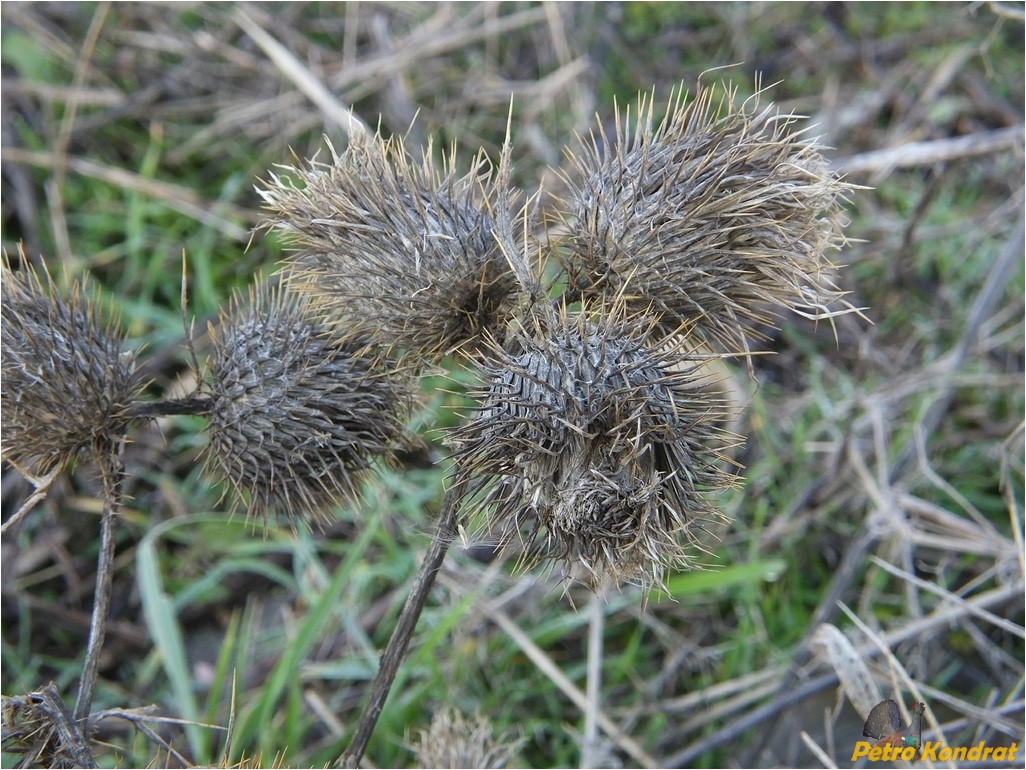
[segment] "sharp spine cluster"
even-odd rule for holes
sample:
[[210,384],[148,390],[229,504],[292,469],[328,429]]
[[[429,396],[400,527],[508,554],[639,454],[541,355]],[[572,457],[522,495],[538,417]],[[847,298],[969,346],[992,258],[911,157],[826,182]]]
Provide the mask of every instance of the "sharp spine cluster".
[[840,206],[849,187],[829,173],[817,147],[796,126],[798,118],[758,107],[758,96],[740,105],[730,89],[715,103],[715,89],[703,89],[689,102],[680,90],[671,97],[665,117],[656,124],[653,100],[643,98],[610,139],[601,130],[569,152],[556,226],[536,242],[559,263],[560,276],[546,278],[544,260],[529,266],[527,239],[513,243],[514,217],[532,237],[540,228],[528,206],[512,215],[508,145],[495,175],[479,156],[468,176],[454,177],[451,157],[443,174],[412,163],[399,141],[359,140],[330,164],[288,169],[289,182],[276,176],[262,193],[272,213],[269,226],[283,232],[296,250],[289,268],[297,286],[316,295],[325,310],[350,318],[371,339],[398,347],[431,364],[452,351],[467,353],[484,374],[475,416],[451,433],[456,463],[455,480],[468,513],[479,510],[504,542],[525,539],[529,561],[549,556],[562,562],[568,575],[580,566],[593,577],[658,582],[668,568],[685,566],[694,530],[716,513],[707,496],[733,483],[722,456],[732,440],[720,432],[726,408],[710,388],[702,357],[746,355],[776,306],[818,319],[852,311],[833,284],[827,252],[842,245]]
[[236,298],[211,334],[214,350],[210,365],[211,403],[207,473],[227,481],[234,492],[234,505],[245,502],[250,516],[264,517],[276,511],[297,519],[308,513],[318,514],[330,505],[353,501],[359,496],[360,484],[375,457],[388,459],[403,443],[405,414],[410,402],[409,390],[376,355],[354,339],[343,338],[312,313],[306,298],[283,289],[265,287],[251,292],[248,303]]
[[[496,168],[480,153],[463,176],[457,174],[454,154],[436,166],[430,148],[416,161],[398,138],[360,137],[326,163],[314,160],[274,172],[260,191],[270,215],[264,226],[283,234],[291,248],[284,288],[254,290],[247,303],[237,297],[211,334],[214,351],[208,363],[209,474],[227,482],[235,503],[259,518],[280,511],[295,520],[355,498],[376,457],[387,461],[404,446],[414,378],[452,354],[476,363],[484,376],[475,415],[451,433],[463,509],[484,511],[488,530],[528,544],[528,560],[550,558],[599,578],[656,583],[668,569],[687,566],[694,530],[716,513],[708,496],[734,482],[723,455],[734,440],[722,432],[727,407],[709,387],[708,357],[745,355],[775,306],[820,319],[851,311],[832,281],[828,252],[843,244],[840,204],[850,187],[829,173],[817,147],[797,127],[797,118],[758,107],[758,96],[739,105],[729,89],[716,104],[714,89],[703,89],[689,103],[681,91],[671,97],[665,117],[656,123],[653,100],[643,98],[610,139],[600,130],[567,154],[566,190],[556,203],[558,226],[547,231],[511,186],[508,143]],[[104,328],[76,291],[65,303],[30,270],[17,274],[4,264],[4,457],[36,476],[61,468],[85,447],[106,445],[124,435],[140,386],[118,332]]]
[[730,352],[747,351],[757,323],[769,324],[771,308],[781,305],[807,317],[828,318],[850,310],[829,277],[834,267],[826,253],[844,243],[839,204],[850,187],[830,174],[815,142],[806,139],[795,116],[778,114],[770,107],[756,111],[758,98],[739,106],[732,91],[715,106],[713,89],[706,89],[688,103],[680,91],[670,99],[664,119],[654,128],[654,99],[640,100],[635,119],[620,122],[612,142],[600,131],[568,155],[569,167],[563,172],[570,189],[565,219],[567,235],[560,254],[571,294],[583,297],[623,297],[632,310],[656,309],[666,329],[693,322],[698,335]]
[[479,404],[475,418],[453,431],[458,484],[466,484],[469,503],[485,511],[486,528],[507,541],[521,537],[528,545],[528,559],[555,558],[564,564],[566,575],[580,565],[596,580],[604,576],[644,583],[660,581],[666,568],[686,566],[691,529],[716,514],[702,494],[731,485],[733,477],[722,468],[730,438],[721,430],[728,409],[696,384],[703,381],[704,358],[688,351],[685,336],[657,350],[648,346],[652,321],[628,315],[622,306],[568,310],[563,306],[543,313],[529,329],[521,329],[502,346],[494,345],[482,367],[487,378],[475,395]]
[[102,456],[124,437],[129,423],[127,412],[144,387],[135,370],[135,355],[127,350],[117,323],[104,323],[85,283],[74,283],[66,299],[62,298],[48,272],[44,278],[23,260],[22,267],[15,271],[6,257],[2,266],[2,367],[3,387],[0,391],[3,412],[2,429],[3,457],[27,475],[36,479],[61,470],[83,453]]
[[428,147],[423,163],[414,162],[400,140],[377,137],[352,142],[341,155],[332,151],[332,164],[314,162],[289,168],[286,176],[273,175],[261,193],[274,215],[268,227],[281,231],[295,251],[287,269],[293,286],[311,294],[325,312],[346,318],[372,341],[430,362],[473,344],[486,333],[494,333],[507,321],[520,289],[496,234],[495,216],[507,211],[513,192],[490,181],[488,161],[480,154],[467,174],[456,177],[452,157],[441,172],[432,164]]

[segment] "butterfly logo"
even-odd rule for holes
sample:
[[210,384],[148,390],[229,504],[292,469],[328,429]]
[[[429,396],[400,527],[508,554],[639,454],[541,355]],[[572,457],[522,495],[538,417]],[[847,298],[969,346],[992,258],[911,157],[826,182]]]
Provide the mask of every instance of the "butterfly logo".
[[922,745],[921,719],[925,709],[925,703],[913,703],[911,723],[907,726],[904,725],[898,704],[893,699],[886,699],[872,708],[863,730],[863,736],[876,739],[874,746],[909,747],[920,749]]

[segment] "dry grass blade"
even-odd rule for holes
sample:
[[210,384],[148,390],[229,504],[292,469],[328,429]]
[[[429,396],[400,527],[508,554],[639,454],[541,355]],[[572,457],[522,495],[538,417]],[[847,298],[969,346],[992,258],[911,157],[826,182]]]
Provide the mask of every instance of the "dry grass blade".
[[102,165],[84,158],[61,157],[49,152],[33,152],[14,147],[4,147],[0,152],[0,157],[4,162],[19,163],[58,170],[65,169],[129,190],[145,194],[163,202],[171,208],[222,233],[227,237],[240,243],[249,243],[251,231],[234,223],[231,218],[254,224],[259,220],[259,214],[228,204],[215,204],[201,199],[193,190],[158,180],[146,178],[127,170]]
[[812,639],[815,650],[836,673],[846,695],[858,714],[868,714],[881,699],[880,691],[869,670],[868,666],[847,637],[837,628],[830,624],[823,624],[816,631]]
[[63,472],[63,468],[56,467],[40,478],[26,474],[26,478],[34,487],[33,491],[15,513],[10,516],[0,527],[0,535],[6,534],[8,530],[17,526],[46,496],[52,483]]
[[803,730],[800,734],[803,742],[813,753],[816,758],[827,768],[837,768],[838,766],[825,750],[806,732]]
[[351,140],[367,140],[371,135],[369,129],[353,111],[343,106],[326,87],[283,46],[253,20],[242,7],[237,7],[234,11],[233,18],[242,28],[262,49],[284,75],[294,82],[303,93],[322,110],[328,121],[333,124]]
[[908,143],[897,147],[877,150],[850,157],[835,159],[831,165],[837,172],[852,175],[871,173],[873,183],[878,184],[896,169],[932,165],[962,158],[1014,151],[1022,152],[1024,139],[1023,126],[1018,126],[947,139]]
[[941,587],[920,578],[890,564],[875,556],[870,556],[871,561],[889,573],[912,585],[942,597],[948,601],[965,608],[970,614],[1026,640],[1026,628],[978,607],[949,591]]
[[[841,609],[844,613],[867,638],[871,644],[882,654],[887,664],[887,670],[893,685],[895,699],[901,708],[904,718],[908,719],[906,704],[901,696],[902,691],[909,691],[915,700],[920,703],[925,701],[916,681],[911,677],[906,669],[894,655],[886,640],[872,630],[853,612],[849,608],[842,604]],[[934,714],[928,709],[926,715],[936,737],[943,743],[947,743],[942,729]]]
[[166,752],[169,757],[173,757],[185,767],[192,767],[192,763],[183,755],[177,751],[171,743],[157,732],[151,725],[194,725],[213,730],[226,730],[221,726],[157,715],[155,705],[129,709],[121,708],[111,708],[89,714],[88,722],[91,728],[99,724],[104,719],[120,719],[129,723],[154,744]]

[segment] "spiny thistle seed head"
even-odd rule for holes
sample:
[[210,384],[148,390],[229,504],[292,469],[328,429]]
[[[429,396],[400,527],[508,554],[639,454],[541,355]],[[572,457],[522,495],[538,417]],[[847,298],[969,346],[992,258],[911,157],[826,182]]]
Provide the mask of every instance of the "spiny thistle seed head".
[[503,737],[495,738],[490,720],[478,714],[466,717],[454,708],[445,708],[435,713],[428,730],[420,732],[419,738],[414,747],[418,767],[429,768],[500,768],[507,767],[519,748],[520,742]]
[[814,142],[806,138],[793,115],[779,115],[770,107],[757,112],[757,98],[737,106],[735,92],[729,90],[715,107],[713,89],[703,89],[688,104],[680,91],[670,101],[665,118],[654,127],[652,100],[641,99],[635,118],[618,121],[616,138],[610,143],[603,133],[582,142],[579,153],[569,153],[567,235],[561,257],[571,291],[583,297],[624,297],[635,311],[650,308],[662,314],[666,329],[692,323],[703,339],[720,343],[732,352],[747,350],[751,322],[769,323],[766,306],[783,306],[809,318],[829,318],[852,309],[831,281],[827,252],[843,243],[840,203],[849,187],[831,174]]
[[404,438],[404,413],[409,404],[409,390],[386,370],[379,359],[350,340],[342,343],[312,312],[306,299],[280,288],[263,288],[251,292],[248,304],[236,296],[217,328],[210,329],[214,351],[209,364],[213,402],[210,412],[210,442],[206,467],[209,474],[227,480],[234,493],[234,504],[247,503],[249,515],[262,518],[275,511],[295,519],[307,514],[319,514],[328,506],[357,498],[361,479],[376,456],[390,459]]
[[518,535],[525,539],[530,560],[551,557],[563,562],[568,571],[580,565],[594,577],[659,584],[668,568],[685,566],[693,529],[717,514],[702,495],[729,486],[733,477],[722,469],[727,439],[719,426],[725,421],[724,406],[709,390],[700,357],[687,351],[683,340],[653,348],[647,344],[652,322],[627,315],[620,307],[572,312],[565,309],[543,313],[533,330],[516,330],[501,348],[497,344],[483,367],[487,379],[476,395],[478,407],[474,418],[453,431],[457,484],[466,484],[467,498],[485,512],[489,529],[506,539]]
[[267,226],[283,233],[296,251],[288,269],[293,286],[311,292],[325,311],[345,318],[373,341],[413,353],[430,362],[479,340],[481,335],[504,325],[519,288],[498,238],[493,217],[509,211],[511,194],[506,185],[490,181],[489,163],[480,155],[467,175],[456,177],[451,156],[441,174],[432,163],[429,147],[421,164],[413,161],[398,138],[386,141],[378,136],[352,143],[340,156],[332,149],[332,162],[286,168],[285,178],[274,175],[261,193],[273,216]]
[[60,470],[83,451],[106,453],[125,435],[129,420],[127,410],[140,395],[143,385],[135,371],[135,354],[126,351],[118,325],[103,322],[84,282],[73,285],[67,298],[61,297],[48,272],[44,278],[21,257],[22,267],[15,271],[5,256],[2,266],[2,381],[2,456],[27,475],[37,479]]

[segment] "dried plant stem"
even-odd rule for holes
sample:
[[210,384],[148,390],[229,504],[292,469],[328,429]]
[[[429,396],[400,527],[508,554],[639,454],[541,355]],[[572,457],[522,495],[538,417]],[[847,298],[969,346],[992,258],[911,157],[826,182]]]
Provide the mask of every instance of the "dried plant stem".
[[298,59],[247,15],[243,9],[235,8],[234,19],[274,63],[278,69],[302,91],[304,95],[320,108],[326,117],[351,140],[368,138],[371,132],[363,121],[340,103],[330,89],[326,86]]
[[8,530],[22,520],[41,500],[45,498],[53,481],[64,471],[63,467],[57,467],[42,477],[38,478],[27,476],[28,480],[36,487],[25,502],[0,528],[0,535],[6,534]]
[[584,711],[585,721],[580,762],[580,768],[605,767],[604,752],[600,744],[598,718],[601,708],[601,693],[605,604],[605,585],[597,588],[589,601],[589,631],[587,653],[586,706]]
[[3,697],[4,729],[6,741],[8,729],[7,715],[21,709],[28,709],[37,712],[45,717],[49,725],[42,730],[49,732],[49,739],[44,738],[44,742],[50,742],[53,747],[51,757],[59,756],[64,762],[63,767],[96,768],[97,765],[90,751],[88,742],[63,701],[61,694],[56,685],[52,682],[39,690],[23,697]]
[[359,764],[379,718],[429,593],[449,547],[456,534],[456,520],[462,494],[455,485],[446,493],[436,531],[430,547],[422,563],[388,644],[381,656],[379,668],[350,745],[339,759],[339,765],[344,768],[357,768]]
[[191,396],[181,399],[174,399],[155,402],[140,402],[132,405],[127,412],[129,417],[141,419],[149,419],[173,415],[204,415],[209,413],[213,406],[213,400],[208,397],[200,396]]
[[116,519],[122,508],[125,473],[123,456],[124,438],[114,444],[106,455],[102,455],[100,460],[105,500],[101,523],[101,538],[89,640],[74,713],[75,720],[82,720],[88,716],[94,694],[100,658],[107,627],[114,569]]
[[847,174],[861,174],[869,172],[886,175],[895,169],[922,166],[928,166],[961,158],[1012,151],[1023,145],[1023,127],[1019,125],[990,131],[982,131],[960,137],[906,143],[899,146],[876,150],[838,159],[831,165],[840,172]]

